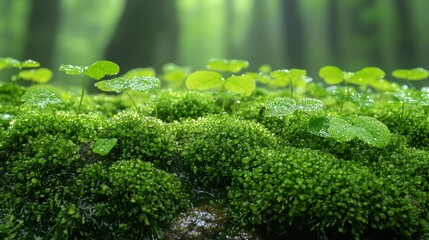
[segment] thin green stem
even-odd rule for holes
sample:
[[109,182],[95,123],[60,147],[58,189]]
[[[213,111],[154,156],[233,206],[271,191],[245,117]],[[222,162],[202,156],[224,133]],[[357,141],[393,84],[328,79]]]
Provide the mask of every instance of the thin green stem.
[[128,96],[135,107],[138,113],[141,114],[141,113],[137,106],[135,102],[126,90],[125,92],[127,96]]
[[82,81],[82,88],[80,101],[78,106],[76,114],[79,115],[81,107],[83,100],[85,88],[85,82],[84,77],[85,76],[81,75]]
[[289,76],[290,90],[291,98],[293,98],[293,83],[291,78]]

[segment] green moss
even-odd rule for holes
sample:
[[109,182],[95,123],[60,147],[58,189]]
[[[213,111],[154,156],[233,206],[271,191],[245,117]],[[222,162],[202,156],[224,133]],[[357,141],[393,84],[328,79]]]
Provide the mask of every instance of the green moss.
[[171,168],[175,158],[176,158],[176,144],[172,135],[164,122],[152,117],[145,117],[135,112],[124,112],[119,114],[118,114],[108,120],[102,133],[98,135],[101,138],[117,138],[117,143],[110,154],[120,159],[143,159],[152,162],[159,168],[167,170]]
[[307,149],[286,148],[282,151],[264,150],[254,159],[246,159],[246,162],[251,162],[247,170],[236,170],[233,184],[229,191],[230,209],[236,220],[247,226],[253,226],[257,229],[268,229],[276,233],[290,234],[295,228],[308,232],[313,231],[330,239],[336,236],[343,238],[355,238],[366,237],[379,233],[385,236],[395,236],[401,238],[414,238],[420,236],[427,228],[428,219],[426,209],[415,206],[414,202],[426,203],[423,198],[415,199],[414,197],[425,193],[412,188],[401,188],[401,184],[397,178],[389,178],[379,177],[372,173],[371,169],[352,162],[344,161],[318,151]]
[[183,172],[198,186],[208,189],[222,189],[230,184],[232,173],[235,169],[241,168],[243,158],[251,156],[255,149],[267,147],[278,148],[277,139],[269,131],[259,124],[252,121],[242,120],[226,115],[214,115],[194,120],[188,120],[181,123],[177,123],[170,125],[176,135],[176,139],[179,145],[180,155],[183,159],[183,163],[184,167]]
[[[181,92],[177,91],[162,91],[156,101],[156,109],[158,116],[158,118],[166,122],[180,121],[189,118],[196,119],[196,118],[216,113],[220,113],[220,107],[216,105],[214,97],[210,94],[192,91]],[[152,115],[156,115],[153,112]]]
[[57,224],[54,236],[62,239],[67,238],[73,238],[98,239],[102,238],[113,239],[139,239],[160,236],[160,230],[188,206],[187,196],[183,191],[180,183],[175,176],[154,168],[152,164],[137,160],[123,160],[108,166],[102,163],[91,164],[82,169],[76,177],[76,183],[73,196],[75,196],[74,203],[67,206],[63,206],[56,220]]

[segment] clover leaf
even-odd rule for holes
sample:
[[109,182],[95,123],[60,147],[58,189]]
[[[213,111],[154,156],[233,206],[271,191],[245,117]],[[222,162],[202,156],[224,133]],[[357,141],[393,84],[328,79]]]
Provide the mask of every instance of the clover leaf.
[[210,59],[206,67],[210,70],[214,70],[224,72],[230,72],[235,73],[239,72],[243,69],[249,67],[249,63],[247,61],[243,60],[231,59],[233,60],[221,59]]
[[423,68],[418,67],[420,68],[406,69],[398,69],[393,71],[392,74],[395,78],[404,79],[413,81],[426,79],[429,75],[429,71]]
[[186,80],[186,86],[188,89],[195,90],[205,90],[217,88],[221,88],[223,86],[224,82],[222,75],[216,72],[210,71],[195,71],[188,76]]
[[36,69],[24,70],[19,72],[18,77],[19,78],[30,81],[40,83],[46,83],[50,81],[53,75],[52,71],[50,69],[44,68],[38,68],[40,69]]
[[116,138],[104,139],[106,138],[101,138],[96,141],[92,150],[93,152],[101,155],[105,155],[109,153],[113,148],[117,142],[117,140]]
[[343,71],[339,68],[335,66],[323,66],[319,71],[319,76],[324,79],[325,82],[330,85],[340,84],[344,79],[344,75]]
[[25,94],[21,97],[21,101],[33,106],[44,108],[49,104],[56,104],[61,102],[61,100],[59,94],[45,88],[33,88],[35,89],[31,89],[24,93]]
[[232,76],[226,79],[224,86],[228,91],[239,94],[245,96],[250,96],[256,88],[255,80],[251,77],[246,75],[241,75],[243,76]]

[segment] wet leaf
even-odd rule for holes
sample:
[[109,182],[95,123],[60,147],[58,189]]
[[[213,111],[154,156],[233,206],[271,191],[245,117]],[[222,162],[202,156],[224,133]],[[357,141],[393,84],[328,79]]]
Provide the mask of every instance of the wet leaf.
[[297,105],[295,100],[291,98],[279,97],[272,101],[267,104],[265,108],[265,115],[269,117],[280,117],[291,114],[296,110],[297,110]]
[[160,86],[160,81],[158,78],[146,76],[137,76],[129,79],[122,77],[115,78],[113,79],[100,81],[94,84],[98,88],[103,91],[113,92],[117,92],[117,93],[129,90],[137,91],[141,92],[145,92],[151,89],[156,88]]
[[391,135],[389,130],[386,125],[376,119],[372,117],[362,116],[358,116],[353,119],[353,124],[354,122],[356,136],[361,140],[368,144],[373,145],[377,147],[384,147],[388,145],[390,141]]
[[59,68],[60,71],[64,72],[68,75],[82,75],[84,71],[84,67],[80,66],[68,65],[61,65]]
[[330,127],[330,122],[328,117],[321,117],[319,118],[311,118],[308,126],[307,131],[315,135],[322,137],[327,137],[325,138],[331,137],[331,136],[328,131],[329,125]]
[[117,143],[117,139],[116,138],[104,139],[106,138],[101,138],[95,142],[93,149],[93,152],[101,155],[105,155],[108,154],[115,145]]
[[328,129],[328,133],[332,136],[331,137],[338,141],[349,141],[355,138],[356,136],[356,131],[353,125],[347,121],[341,118],[335,117],[331,117],[329,123],[330,125]]
[[21,98],[21,101],[36,107],[44,108],[49,104],[56,104],[61,102],[60,96],[56,93],[49,90],[45,88],[36,88],[28,90]]
[[307,98],[300,100],[297,107],[299,111],[305,112],[307,114],[314,117],[321,117],[325,116],[325,106],[322,101],[312,98]]

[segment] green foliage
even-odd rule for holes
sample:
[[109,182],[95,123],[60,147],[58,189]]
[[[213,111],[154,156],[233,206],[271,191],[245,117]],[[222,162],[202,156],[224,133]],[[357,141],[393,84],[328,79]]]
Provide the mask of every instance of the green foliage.
[[429,71],[423,68],[415,68],[411,69],[398,69],[393,71],[392,74],[395,78],[403,79],[411,81],[421,80],[426,79],[429,75]]
[[112,76],[110,75],[115,75],[119,72],[120,68],[116,63],[109,61],[97,61],[92,64],[87,66],[62,65],[59,68],[59,70],[64,72],[68,75],[81,75],[82,88],[80,100],[76,113],[78,115],[80,112],[81,107],[84,95],[85,85],[85,80],[84,76],[87,76],[96,80],[100,80],[102,78],[107,75]]
[[156,76],[156,73],[154,69],[149,67],[150,68],[135,68],[128,71],[125,74],[121,75],[125,78],[131,79],[135,77],[141,77],[145,76],[154,77]]
[[247,168],[235,171],[233,185],[229,190],[230,212],[239,223],[259,229],[267,227],[272,231],[287,235],[296,228],[306,232],[315,231],[322,237],[330,239],[335,236],[345,239],[355,238],[356,239],[376,233],[383,235],[391,234],[400,238],[412,238],[418,236],[426,226],[428,220],[425,210],[413,205],[413,201],[424,201],[424,198],[415,199],[408,194],[416,196],[422,193],[412,188],[407,188],[407,194],[400,190],[404,186],[395,179],[388,179],[376,176],[369,168],[351,162],[343,161],[317,151],[306,149],[285,148],[281,151],[267,150],[261,150],[260,154],[242,160],[248,164]]
[[51,79],[53,74],[51,70],[46,68],[42,68],[26,70],[21,70],[24,68],[36,68],[40,66],[40,63],[30,59],[21,62],[18,60],[8,57],[4,58],[0,58],[0,70],[4,69],[13,68],[17,68],[19,74],[12,76],[12,81],[16,81],[20,79],[28,80],[37,83],[47,83]]
[[137,113],[129,112],[124,112],[110,118],[104,125],[103,132],[98,135],[97,137],[111,139],[116,137],[117,141],[114,149],[106,156],[115,156],[120,159],[143,159],[146,161],[153,162],[155,166],[165,170],[173,169],[174,167],[176,144],[173,139],[173,137],[166,125],[166,124],[157,119],[148,117],[144,117]]
[[162,76],[162,80],[168,83],[170,87],[172,87],[176,89],[179,88],[183,87],[183,83],[186,78],[191,72],[191,68],[189,67],[185,67],[176,65],[172,63],[166,63],[162,68],[163,73]]
[[99,163],[88,165],[79,171],[74,189],[75,203],[63,207],[57,218],[57,238],[87,238],[91,239],[100,238],[127,239],[156,237],[160,235],[160,230],[164,227],[183,210],[188,206],[187,196],[183,191],[180,183],[175,176],[155,168],[149,163],[138,160],[121,160],[109,166]]
[[45,108],[47,105],[60,103],[61,101],[59,94],[45,88],[35,88],[28,91],[21,97],[21,101],[22,101],[30,105],[35,106],[42,108]]
[[99,139],[96,141],[92,150],[93,152],[101,155],[105,155],[109,153],[115,145],[117,141],[117,139],[115,138],[107,139],[101,138],[103,139]]
[[249,63],[247,61],[243,60],[231,59],[232,60],[222,59],[210,59],[207,65],[207,69],[212,70],[220,71],[221,72],[227,72],[236,73],[241,71],[241,70],[249,67]]
[[52,71],[50,69],[44,68],[40,68],[38,69],[24,70],[20,71],[17,77],[18,78],[22,79],[27,80],[38,83],[46,83],[50,81],[53,75]]
[[189,120],[174,124],[172,131],[176,134],[175,138],[180,143],[180,154],[184,162],[184,173],[197,185],[209,190],[221,190],[230,184],[232,173],[235,169],[240,169],[242,165],[242,159],[253,153],[254,149],[266,147],[277,147],[277,139],[266,129],[253,121],[241,120],[228,116],[209,116],[195,120]]
[[186,80],[186,86],[188,89],[195,90],[206,90],[216,88],[221,88],[223,85],[223,79],[222,75],[216,72],[208,71],[195,71],[188,76]]
[[159,95],[156,102],[156,107],[158,114],[158,118],[166,122],[181,121],[187,118],[195,119],[211,114],[215,114],[221,112],[220,107],[216,105],[215,98],[210,94],[203,93],[194,91],[162,91]]
[[325,116],[325,108],[324,103],[317,99],[307,98],[300,100],[297,102],[291,98],[279,97],[274,100],[267,103],[265,110],[265,114],[270,117],[281,117],[292,114],[296,111],[302,112],[310,116],[317,117],[321,117]]

